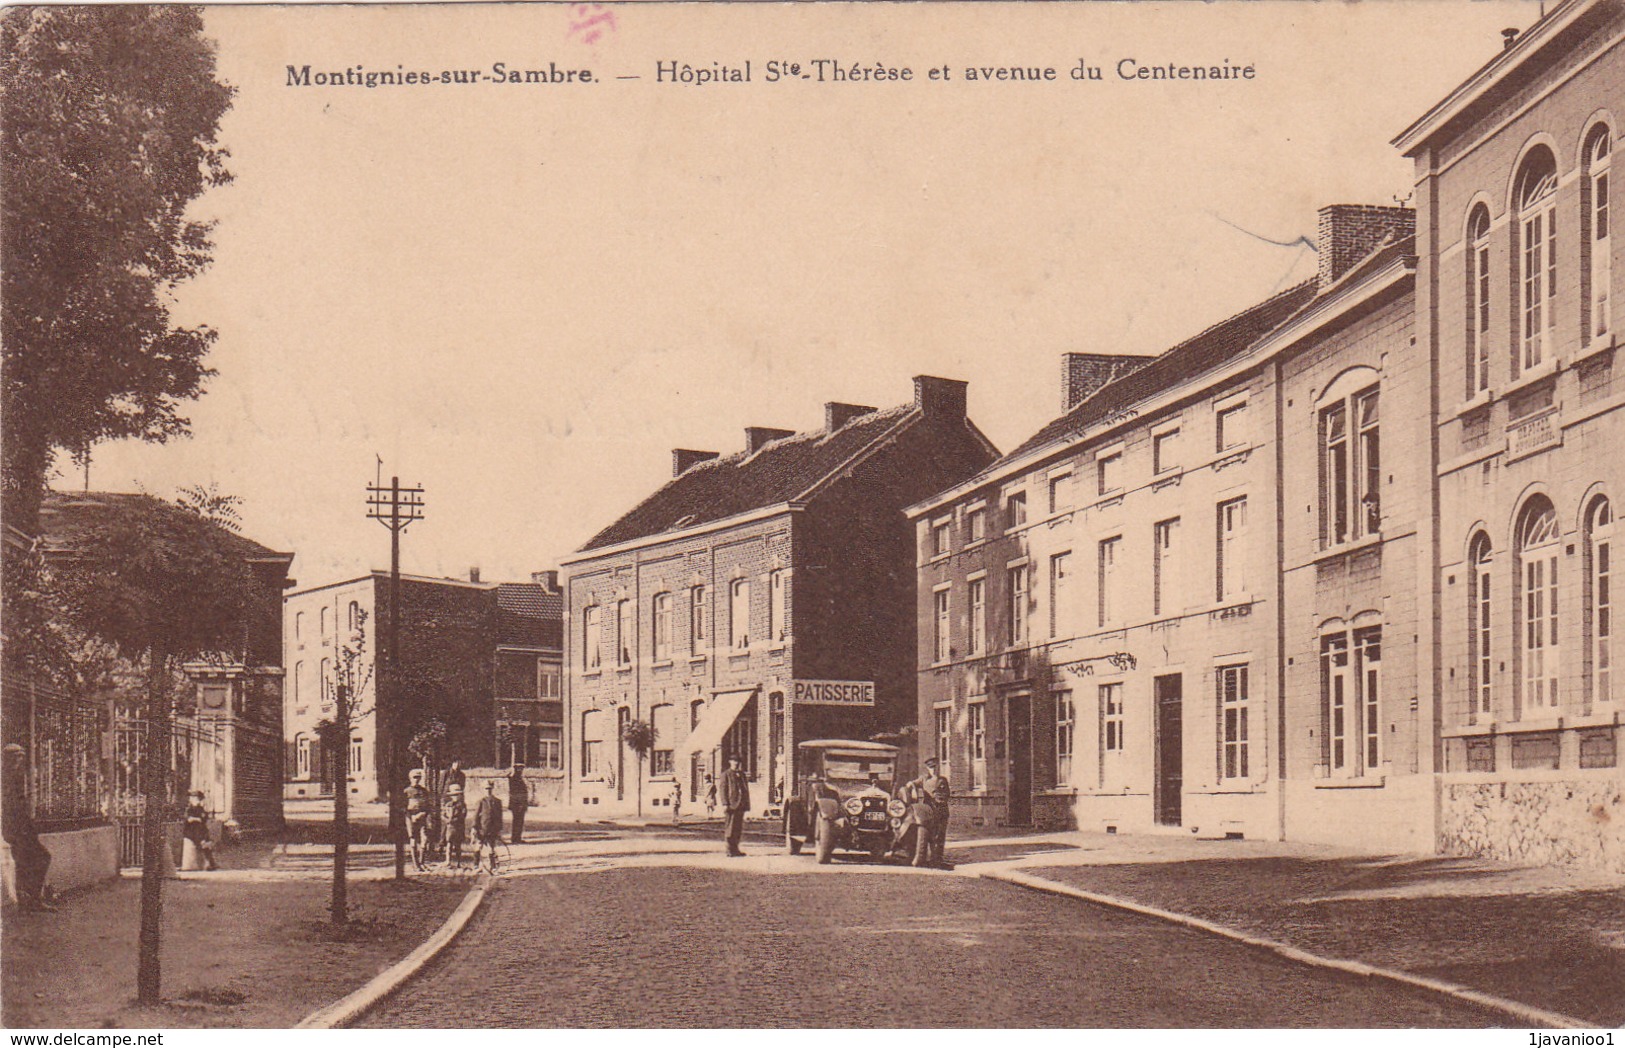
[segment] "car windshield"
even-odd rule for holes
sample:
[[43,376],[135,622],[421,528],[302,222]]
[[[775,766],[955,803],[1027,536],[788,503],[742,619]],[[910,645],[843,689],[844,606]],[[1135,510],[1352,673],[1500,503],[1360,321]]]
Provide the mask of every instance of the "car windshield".
[[893,779],[895,762],[890,754],[857,754],[825,753],[824,768],[826,778],[843,782],[867,784],[873,775],[881,787],[888,787]]

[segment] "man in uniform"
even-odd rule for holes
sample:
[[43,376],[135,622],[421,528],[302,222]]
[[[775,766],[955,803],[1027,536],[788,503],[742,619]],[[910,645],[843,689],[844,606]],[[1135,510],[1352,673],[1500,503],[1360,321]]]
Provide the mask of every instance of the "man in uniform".
[[724,825],[727,854],[731,856],[740,856],[744,854],[739,846],[745,815],[750,805],[748,782],[742,769],[742,763],[738,754],[730,754],[727,759],[727,769],[722,773],[720,794],[724,813]]
[[906,800],[910,803],[917,829],[917,837],[913,860],[915,866],[944,866],[946,831],[951,790],[947,778],[939,773],[939,761],[934,757],[928,757],[924,762],[924,772],[905,787]]
[[16,893],[19,909],[26,912],[50,912],[56,909],[47,896],[45,885],[47,871],[51,863],[51,853],[40,841],[32,810],[32,796],[29,789],[27,755],[20,745],[14,743],[4,746],[4,807],[0,814],[0,830],[10,849],[15,866]]
[[427,870],[425,860],[429,845],[430,817],[432,799],[428,790],[423,786],[424,772],[420,769],[413,769],[409,774],[410,783],[403,792],[409,837],[414,864],[419,872]]

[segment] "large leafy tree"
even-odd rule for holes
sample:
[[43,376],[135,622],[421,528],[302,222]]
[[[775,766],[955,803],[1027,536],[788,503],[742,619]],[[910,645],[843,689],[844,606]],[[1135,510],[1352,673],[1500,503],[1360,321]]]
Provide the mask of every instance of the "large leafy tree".
[[212,520],[194,509],[143,496],[129,496],[85,508],[51,555],[51,586],[65,617],[78,628],[115,646],[121,657],[145,669],[144,713],[147,726],[142,772],[144,857],[137,978],[139,1000],[153,1004],[161,999],[162,862],[163,824],[175,801],[168,757],[172,743],[173,684],[183,662],[219,656],[239,662],[246,643],[246,631],[265,597],[244,554],[242,540],[228,532],[225,520]]
[[128,437],[159,442],[188,431],[178,407],[198,394],[210,372],[203,359],[216,334],[206,327],[180,328],[170,318],[171,291],[211,262],[210,224],[188,218],[187,207],[204,189],[230,180],[216,131],[234,90],[216,79],[214,51],[195,6],[10,7],[0,17],[0,151],[3,160],[0,273],[0,333],[4,363],[0,427],[5,511],[8,521],[31,533],[55,451],[84,454],[99,441]]

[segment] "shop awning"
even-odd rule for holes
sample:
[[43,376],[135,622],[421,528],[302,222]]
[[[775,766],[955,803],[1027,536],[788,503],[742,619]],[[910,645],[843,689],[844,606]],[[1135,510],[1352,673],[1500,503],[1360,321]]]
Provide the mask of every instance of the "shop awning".
[[716,695],[682,744],[676,748],[676,755],[680,757],[691,754],[707,754],[721,743],[723,736],[733,724],[748,701],[755,693],[755,688],[721,693]]

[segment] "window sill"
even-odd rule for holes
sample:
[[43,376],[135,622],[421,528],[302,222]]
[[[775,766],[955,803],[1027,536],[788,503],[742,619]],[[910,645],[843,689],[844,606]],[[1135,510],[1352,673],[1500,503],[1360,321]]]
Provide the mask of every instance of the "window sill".
[[727,656],[731,661],[748,658],[751,654],[751,650],[748,648],[730,650]]
[[1385,787],[1386,775],[1375,776],[1337,777],[1330,777],[1314,781],[1314,789],[1379,789]]
[[1250,457],[1253,447],[1249,445],[1222,450],[1212,464],[1212,468],[1215,473],[1219,472],[1231,466],[1243,463]]
[[1038,791],[1039,795],[1051,797],[1077,797],[1079,794],[1079,788],[1070,786],[1059,786]]
[[1312,562],[1317,564],[1338,559],[1382,544],[1384,540],[1381,530],[1358,538],[1327,547],[1312,558]]
[[1456,410],[1454,417],[1458,419],[1464,416],[1475,413],[1487,407],[1497,398],[1493,390],[1487,389],[1479,392],[1469,399],[1460,404]]
[[630,663],[616,666],[616,674],[629,674],[634,670],[634,665]]
[[1189,790],[1188,792],[1196,795],[1207,796],[1242,795],[1254,795],[1267,792],[1263,783],[1246,782],[1224,783],[1215,786]]
[[697,654],[689,657],[688,661],[692,664],[702,663],[708,660],[708,655],[704,654]]
[[786,649],[786,645],[783,641],[767,647],[768,654],[783,654]]
[[1150,487],[1153,492],[1160,491],[1170,487],[1180,486],[1184,472],[1182,468],[1176,467],[1155,476],[1152,481]]
[[1113,508],[1122,505],[1125,499],[1126,492],[1120,489],[1104,495],[1090,507],[1097,512]]
[[1503,400],[1522,390],[1554,377],[1562,369],[1557,358],[1553,356],[1540,364],[1524,372],[1504,387],[1501,394]]
[[583,679],[595,680],[601,678],[602,674],[602,669],[595,669],[593,670],[583,671],[581,675]]
[[1612,351],[1617,346],[1617,334],[1611,332],[1600,336],[1594,336],[1590,342],[1582,347],[1575,353],[1570,362],[1571,366],[1579,364]]
[[967,552],[978,548],[986,544],[987,540],[984,538],[969,540],[963,548],[962,552]]
[[670,668],[673,664],[673,660],[668,658],[654,660],[651,664],[651,669],[655,669]]
[[1251,595],[1243,595],[1230,598],[1216,603],[1208,609],[1206,613],[1211,621],[1220,621],[1228,619],[1250,617],[1252,606],[1257,603]]

